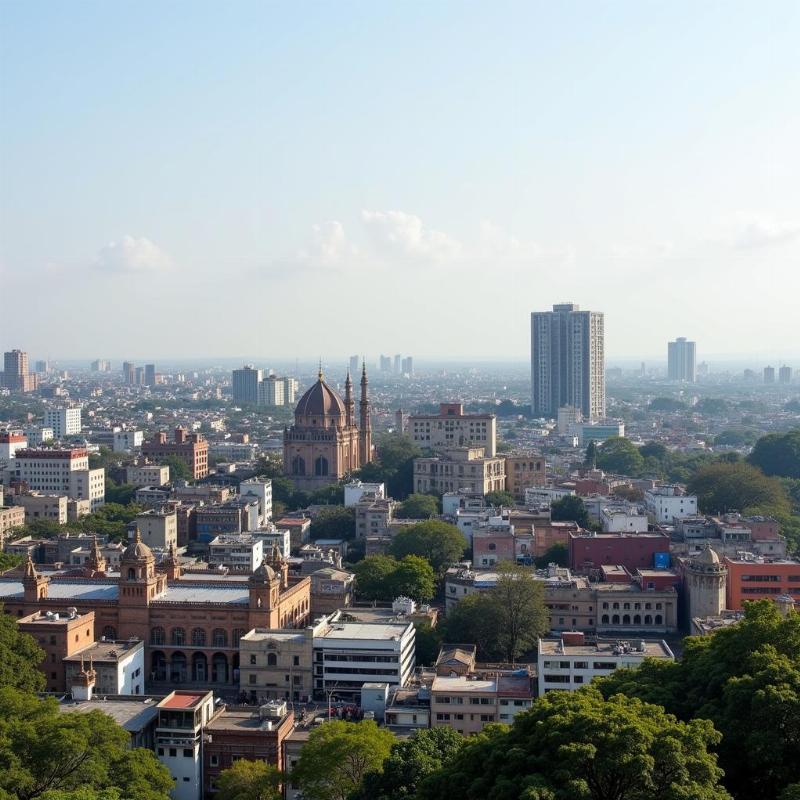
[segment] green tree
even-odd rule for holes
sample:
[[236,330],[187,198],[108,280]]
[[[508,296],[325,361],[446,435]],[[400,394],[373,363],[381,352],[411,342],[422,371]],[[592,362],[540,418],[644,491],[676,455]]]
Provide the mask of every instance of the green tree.
[[433,598],[435,591],[435,575],[431,564],[424,558],[413,555],[408,555],[396,563],[395,570],[389,575],[388,582],[392,597],[404,596],[409,597],[420,603],[423,603]]
[[800,475],[800,428],[796,428],[784,434],[770,434],[758,439],[748,459],[750,463],[762,470],[767,476],[779,476],[799,479]]
[[597,462],[598,450],[596,441],[591,440],[586,448],[584,460],[584,465],[592,469],[596,468]]
[[623,475],[638,476],[642,471],[644,464],[644,460],[639,450],[630,440],[623,437],[612,437],[601,444],[598,448],[597,467],[605,471]]
[[28,692],[35,692],[43,690],[46,682],[44,675],[38,667],[46,655],[33,637],[18,630],[16,619],[3,612],[2,604],[0,604],[0,688],[7,687]]
[[282,773],[275,766],[259,761],[241,759],[235,761],[231,767],[221,772],[216,781],[216,792],[218,796],[230,800],[281,800],[282,796],[281,788]]
[[437,628],[433,627],[429,622],[415,623],[415,659],[417,665],[426,666],[434,666],[442,643],[441,631]]
[[549,564],[554,563],[560,566],[564,567],[568,566],[569,558],[567,546],[560,542],[556,542],[541,556],[535,559],[535,563],[538,568],[546,568]]
[[366,557],[353,566],[355,576],[356,592],[361,599],[372,601],[391,599],[389,591],[389,580],[397,566],[396,560],[388,556],[382,555],[375,555]]
[[650,411],[661,412],[673,412],[685,409],[685,403],[682,402],[673,398],[665,397],[657,397],[650,402],[648,408]]
[[587,528],[589,524],[588,512],[582,499],[576,495],[568,495],[552,503],[551,504],[551,521],[573,521],[583,528]]
[[800,781],[800,613],[782,616],[770,600],[745,603],[744,618],[735,625],[717,631],[713,636],[691,637],[684,640],[684,652],[681,661],[662,663],[648,660],[637,670],[620,670],[596,683],[600,691],[607,696],[620,693],[664,706],[667,711],[687,720],[696,717],[710,720],[723,736],[718,751],[727,786],[734,796],[743,800],[775,798],[787,787]]
[[417,800],[449,800],[455,796],[470,800],[623,800],[728,800],[729,795],[719,784],[722,773],[709,749],[721,740],[709,721],[679,722],[659,707],[617,695],[607,700],[591,686],[576,692],[551,692],[537,700],[530,711],[517,717],[511,729],[489,725],[480,736],[474,737],[439,770],[422,782]]
[[709,416],[717,416],[725,413],[728,409],[728,404],[724,399],[718,398],[701,398],[695,405],[693,410],[698,413]]
[[755,434],[752,430],[744,429],[728,429],[715,436],[713,442],[715,446],[726,446],[741,447],[752,444],[755,440]]
[[123,505],[127,505],[133,502],[138,487],[130,484],[122,484],[118,485],[107,479],[105,490],[105,498],[107,503],[111,503]]
[[0,765],[0,797],[34,800],[52,792],[74,792],[82,788],[101,790],[116,786],[121,790],[122,797],[140,800],[166,800],[173,783],[168,771],[149,750],[129,749],[129,734],[99,709],[85,713],[59,712],[58,702],[52,698],[42,699],[6,686],[0,689]]
[[496,568],[498,577],[494,586],[486,592],[485,596],[492,612],[490,616],[499,623],[495,636],[496,645],[506,660],[513,663],[521,655],[535,646],[538,639],[549,630],[549,616],[544,601],[544,589],[541,581],[535,579],[531,569],[508,563],[499,563]]
[[763,509],[776,514],[787,514],[791,511],[788,498],[779,480],[765,476],[760,470],[746,463],[735,463],[715,462],[699,469],[690,480],[687,487],[689,493],[697,495],[699,509],[705,513],[725,513],[733,511],[745,511],[752,508]]
[[439,504],[438,500],[435,496],[427,494],[410,494],[399,506],[394,516],[400,519],[428,519],[436,516],[439,512]]
[[431,520],[411,526],[397,534],[392,541],[389,552],[400,560],[408,555],[421,556],[429,561],[437,575],[441,576],[449,565],[460,560],[463,556],[466,545],[464,537],[456,526],[437,520]]
[[378,437],[376,443],[377,460],[362,467],[357,477],[366,482],[384,482],[389,496],[403,500],[413,491],[413,460],[422,456],[422,452],[407,435],[396,433],[389,433]]
[[0,551],[0,573],[18,566],[24,562],[21,556]]
[[384,728],[379,728],[373,720],[358,722],[328,721],[313,730],[302,750],[297,764],[292,772],[292,778],[300,787],[305,800],[346,800],[359,788],[363,778],[369,772],[379,772],[395,740],[393,734]]
[[312,539],[352,539],[355,535],[355,509],[342,506],[332,506],[321,509],[312,519],[310,533]]
[[473,593],[466,596],[447,612],[445,619],[438,626],[443,642],[456,643],[472,643],[476,645],[480,656],[485,660],[502,658],[497,639],[497,633],[500,622],[495,608],[487,599],[485,594]]
[[513,507],[515,504],[514,497],[510,492],[497,490],[486,494],[485,499],[490,506],[497,507]]
[[170,482],[181,481],[193,481],[193,474],[186,462],[176,455],[165,455],[159,459],[159,463],[169,467]]
[[344,505],[344,488],[343,484],[336,483],[317,489],[311,494],[311,502],[314,504],[325,505]]
[[644,458],[653,458],[658,461],[662,461],[667,457],[669,452],[663,444],[657,442],[651,441],[642,446],[639,450],[640,455]]
[[353,796],[351,800],[412,800],[415,796],[418,787],[423,780],[440,769],[458,754],[466,741],[464,737],[447,726],[416,731],[410,739],[393,744],[388,758],[384,761],[382,772],[373,772],[366,775],[361,787]]

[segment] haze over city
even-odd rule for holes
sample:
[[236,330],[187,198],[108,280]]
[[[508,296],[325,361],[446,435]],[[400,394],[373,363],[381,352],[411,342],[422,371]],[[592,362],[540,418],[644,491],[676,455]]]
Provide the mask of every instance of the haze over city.
[[530,312],[567,300],[606,314],[606,359],[665,359],[665,342],[681,334],[699,342],[699,358],[759,357],[765,363],[797,355],[796,310],[800,287],[800,152],[800,130],[797,32],[800,7],[794,2],[744,3],[604,4],[591,10],[581,3],[292,4],[176,2],[32,4],[4,4],[0,22],[0,258],[3,335],[23,330],[26,350],[54,358],[337,358],[351,352],[392,348],[426,359],[527,360]]

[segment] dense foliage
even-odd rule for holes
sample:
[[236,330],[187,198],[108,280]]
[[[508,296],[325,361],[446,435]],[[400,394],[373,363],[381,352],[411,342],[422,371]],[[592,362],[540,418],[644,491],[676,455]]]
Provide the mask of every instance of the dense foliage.
[[768,476],[779,476],[800,479],[800,428],[796,428],[784,434],[770,434],[759,439],[748,458],[749,462],[759,468]]
[[281,789],[282,773],[275,766],[259,761],[241,759],[234,762],[231,767],[221,772],[216,781],[216,795],[226,800],[281,800],[283,795]]
[[699,509],[705,513],[725,513],[733,511],[744,512],[751,509],[768,510],[777,514],[787,514],[790,510],[790,503],[779,480],[765,476],[759,469],[743,462],[733,463],[717,462],[704,467],[697,471],[688,483],[688,492],[697,495]]
[[419,602],[429,601],[435,595],[435,576],[432,566],[426,559],[413,555],[409,555],[397,560],[389,556],[375,555],[359,561],[353,568],[356,578],[356,592],[361,600],[391,601],[399,596],[407,596]]
[[355,537],[355,509],[342,506],[331,506],[322,509],[312,518],[310,533],[312,540],[325,539],[351,539]]
[[2,604],[0,604],[0,687],[7,687],[28,692],[43,691],[46,682],[44,675],[38,667],[46,655],[33,637],[19,631],[15,618],[4,613]]
[[394,515],[397,519],[428,519],[435,516],[439,513],[439,501],[435,496],[427,494],[410,494],[398,507]]
[[502,726],[487,726],[482,734],[469,740],[447,764],[422,782],[417,800],[448,800],[456,796],[468,800],[674,800],[726,800],[730,795],[718,784],[722,774],[709,750],[720,738],[709,721],[679,722],[659,707],[618,695],[607,700],[592,686],[577,692],[552,692],[538,699],[528,713],[518,716],[510,730]]
[[578,495],[568,495],[551,504],[551,521],[574,521],[581,527],[586,529],[589,525],[589,517],[583,500]]
[[422,456],[422,452],[409,437],[399,433],[381,435],[376,442],[376,457],[374,461],[363,466],[359,471],[357,477],[366,482],[385,482],[387,495],[401,501],[413,492],[413,460]]
[[390,546],[390,552],[397,558],[403,558],[408,555],[420,556],[428,560],[437,575],[441,576],[448,566],[458,561],[463,557],[466,546],[465,538],[456,526],[437,520],[429,520],[409,527],[396,534]]

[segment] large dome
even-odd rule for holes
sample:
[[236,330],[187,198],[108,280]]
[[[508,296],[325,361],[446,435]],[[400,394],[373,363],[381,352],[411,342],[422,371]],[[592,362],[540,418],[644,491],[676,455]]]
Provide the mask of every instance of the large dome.
[[295,412],[296,417],[331,416],[339,416],[344,417],[346,413],[344,402],[338,393],[329,386],[324,380],[321,371],[317,382],[308,389],[298,402]]
[[708,545],[700,553],[694,560],[697,563],[704,566],[720,565],[720,561],[719,557],[715,551]]
[[153,553],[149,547],[141,541],[141,536],[137,527],[133,542],[124,550],[121,560],[126,562],[133,561],[145,562],[154,559]]

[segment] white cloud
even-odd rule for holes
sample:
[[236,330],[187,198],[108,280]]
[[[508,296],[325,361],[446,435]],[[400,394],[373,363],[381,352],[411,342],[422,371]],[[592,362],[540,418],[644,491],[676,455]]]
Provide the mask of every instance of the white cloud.
[[752,249],[772,246],[788,242],[800,237],[800,223],[780,223],[763,219],[749,221],[745,224],[733,240],[733,246],[742,249]]
[[392,255],[399,255],[405,258],[416,257],[441,261],[456,258],[462,251],[462,245],[448,234],[426,227],[418,216],[401,211],[377,211],[363,210],[361,216],[363,222],[374,246],[380,251]]
[[296,257],[297,264],[303,264],[313,267],[325,267],[341,265],[357,255],[357,248],[349,241],[344,228],[341,222],[334,220],[316,224],[312,228],[312,235],[310,244],[305,248],[298,251]]
[[149,239],[143,237],[137,238],[126,234],[120,240],[110,242],[99,251],[94,263],[96,268],[109,272],[130,272],[137,273],[142,272],[163,271],[171,268],[172,262],[168,255]]

